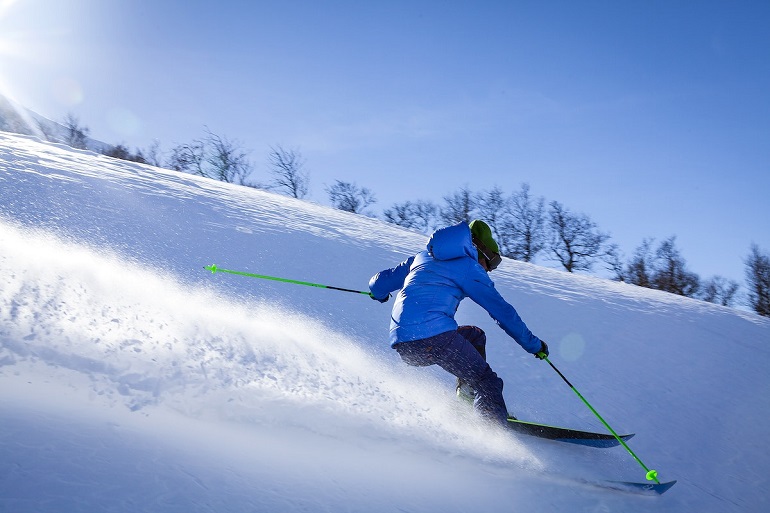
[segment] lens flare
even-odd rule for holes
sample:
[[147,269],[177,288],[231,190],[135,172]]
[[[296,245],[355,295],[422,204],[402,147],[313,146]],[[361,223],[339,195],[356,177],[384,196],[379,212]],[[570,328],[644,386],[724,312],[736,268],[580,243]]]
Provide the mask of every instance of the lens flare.
[[141,131],[142,125],[140,118],[127,108],[117,107],[107,110],[106,119],[110,127],[117,133],[123,136],[132,136],[137,134]]
[[53,82],[51,88],[54,98],[61,104],[67,107],[71,107],[80,104],[84,98],[83,90],[79,82],[69,77],[61,77]]
[[560,341],[559,348],[559,355],[566,361],[575,361],[582,357],[585,351],[586,344],[582,334],[571,332]]

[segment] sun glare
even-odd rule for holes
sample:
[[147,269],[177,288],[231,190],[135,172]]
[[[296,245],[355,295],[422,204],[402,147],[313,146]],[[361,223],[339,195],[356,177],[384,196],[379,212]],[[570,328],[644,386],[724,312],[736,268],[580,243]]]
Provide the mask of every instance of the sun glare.
[[14,123],[21,122],[30,133],[37,133],[38,128],[25,109],[19,107],[19,96],[15,94],[12,82],[17,82],[18,78],[14,80],[14,72],[13,61],[19,61],[24,60],[28,57],[29,51],[23,40],[23,32],[15,28],[11,16],[13,5],[19,4],[22,0],[0,0],[0,95],[9,102],[4,101],[4,108],[11,108],[15,113],[15,118],[21,121],[14,121]]
[[82,60],[78,60],[73,45],[78,42],[78,30],[73,22],[81,21],[85,10],[83,6],[72,0],[0,0],[0,93],[14,101],[25,105],[37,103],[31,97],[48,101],[52,99],[68,109],[83,102],[82,85],[73,71],[73,63],[80,64]]
[[2,17],[5,12],[6,11],[16,3],[20,0],[0,0],[0,17]]

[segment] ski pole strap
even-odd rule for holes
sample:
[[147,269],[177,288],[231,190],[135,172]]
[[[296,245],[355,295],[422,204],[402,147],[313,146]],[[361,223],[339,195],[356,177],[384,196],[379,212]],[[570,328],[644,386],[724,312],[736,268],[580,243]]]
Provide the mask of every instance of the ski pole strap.
[[327,285],[308,282],[277,277],[232,270],[219,268],[214,264],[204,267],[205,270],[211,271],[213,275],[218,272],[242,276],[275,281],[328,289],[354,293],[363,294],[371,297],[371,293],[367,291],[362,291],[337,287]]
[[612,434],[627,451],[642,467],[646,472],[646,479],[660,484],[657,475],[657,471],[649,469],[631,449],[626,443],[593,407],[580,393],[548,358],[546,355],[543,359],[546,361],[594,414]]

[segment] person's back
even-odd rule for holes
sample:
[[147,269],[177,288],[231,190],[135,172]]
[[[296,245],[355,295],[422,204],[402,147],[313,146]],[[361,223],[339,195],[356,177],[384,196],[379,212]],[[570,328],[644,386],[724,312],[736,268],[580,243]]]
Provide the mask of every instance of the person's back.
[[463,289],[463,283],[468,279],[486,279],[486,274],[476,261],[476,251],[471,242],[467,225],[463,223],[436,231],[431,238],[427,249],[410,258],[392,270],[387,270],[377,274],[370,281],[370,289],[375,297],[383,297],[394,290],[401,289],[396,296],[391,323],[391,345],[424,338],[458,328],[454,316],[461,300],[467,296]]
[[438,364],[461,380],[469,383],[476,393],[476,406],[486,417],[505,422],[508,415],[502,395],[502,381],[491,369],[482,356],[486,338],[480,328],[459,329],[454,317],[461,300],[468,296],[485,309],[509,335],[530,353],[547,352],[547,345],[531,333],[512,306],[501,297],[486,273],[500,262],[496,244],[487,225],[480,220],[470,224],[462,223],[437,230],[431,237],[426,250],[406,260],[394,268],[382,271],[370,279],[370,290],[373,298],[385,302],[392,292],[399,289],[391,315],[390,338],[391,345],[408,364],[420,366]]

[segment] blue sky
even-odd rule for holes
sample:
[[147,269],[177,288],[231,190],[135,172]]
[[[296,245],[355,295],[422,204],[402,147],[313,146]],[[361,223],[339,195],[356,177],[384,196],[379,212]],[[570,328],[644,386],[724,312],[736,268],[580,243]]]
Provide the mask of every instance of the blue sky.
[[743,260],[752,241],[770,251],[770,3],[766,1],[522,2],[312,1],[0,0],[0,87],[4,93],[53,120],[73,111],[98,139],[144,148],[157,138],[165,149],[203,135],[204,126],[249,148],[258,178],[265,179],[270,145],[298,148],[307,160],[312,200],[327,203],[324,187],[338,178],[371,188],[377,197],[376,212],[407,199],[440,199],[466,185],[477,192],[497,185],[511,193],[526,181],[534,193],[591,216],[629,256],[645,237],[666,238],[674,234],[690,268],[705,278],[718,273],[743,283]]

